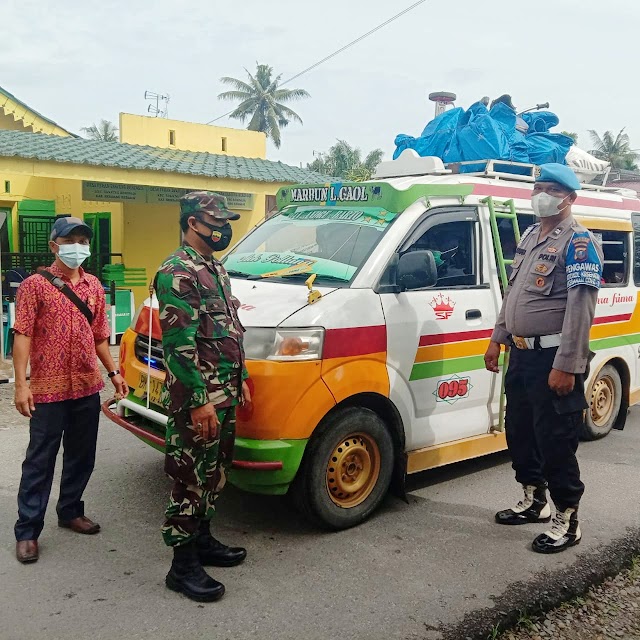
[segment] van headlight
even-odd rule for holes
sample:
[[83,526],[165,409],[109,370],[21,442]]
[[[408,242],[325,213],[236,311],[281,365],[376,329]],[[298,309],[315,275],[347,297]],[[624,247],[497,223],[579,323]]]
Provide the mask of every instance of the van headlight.
[[324,337],[324,328],[287,328],[279,329],[248,327],[244,336],[244,348],[246,358],[250,360],[295,361],[321,360]]

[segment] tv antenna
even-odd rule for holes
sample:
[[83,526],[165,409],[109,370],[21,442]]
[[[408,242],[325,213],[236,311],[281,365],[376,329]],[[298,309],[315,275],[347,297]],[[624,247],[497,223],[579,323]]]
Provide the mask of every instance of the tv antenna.
[[[148,105],[148,112],[154,114],[155,117],[168,118],[168,104],[171,97],[167,94],[165,95],[150,91],[145,91],[144,98],[152,103]],[[156,104],[152,104],[154,100]],[[164,103],[162,107],[160,103]]]

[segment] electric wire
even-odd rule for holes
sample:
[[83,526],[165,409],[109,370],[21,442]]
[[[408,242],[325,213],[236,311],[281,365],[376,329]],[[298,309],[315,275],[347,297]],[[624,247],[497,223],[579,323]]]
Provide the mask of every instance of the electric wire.
[[[283,82],[278,86],[281,87],[295,80],[335,57],[378,31],[411,11],[428,0],[420,0],[412,5],[403,10],[354,40],[317,62]],[[206,123],[211,124],[230,115],[235,109],[234,109]]]

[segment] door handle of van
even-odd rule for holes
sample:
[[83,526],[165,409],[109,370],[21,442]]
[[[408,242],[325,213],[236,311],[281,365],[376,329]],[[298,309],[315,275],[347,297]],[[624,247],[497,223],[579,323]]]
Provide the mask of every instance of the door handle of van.
[[478,309],[471,309],[466,311],[466,320],[470,320],[479,319],[482,317],[482,312]]

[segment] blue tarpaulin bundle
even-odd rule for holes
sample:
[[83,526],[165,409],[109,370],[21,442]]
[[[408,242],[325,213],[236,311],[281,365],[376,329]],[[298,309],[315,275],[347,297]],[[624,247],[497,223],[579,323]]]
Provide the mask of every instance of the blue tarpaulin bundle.
[[447,163],[494,159],[534,164],[555,163],[564,164],[567,153],[574,141],[566,135],[550,132],[550,128],[558,124],[559,120],[555,114],[545,111],[522,114],[522,119],[529,128],[524,133],[516,127],[518,117],[514,109],[500,101],[489,109],[483,102],[477,102],[466,111],[462,108],[455,108],[441,114],[428,124],[418,139],[401,133],[396,138],[394,160],[406,149],[413,149],[421,156],[437,156]]

